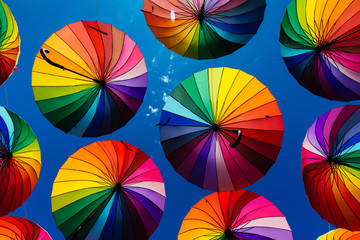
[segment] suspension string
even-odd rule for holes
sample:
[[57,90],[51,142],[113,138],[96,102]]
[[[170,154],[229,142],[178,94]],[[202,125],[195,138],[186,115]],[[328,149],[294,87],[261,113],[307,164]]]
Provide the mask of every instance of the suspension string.
[[93,0],[95,1],[96,15],[96,20],[99,20],[98,13],[98,7],[97,0]]
[[6,82],[4,84],[5,95],[6,103],[6,107],[9,108],[8,99],[7,93]]
[[25,203],[23,203],[25,214],[26,219],[28,219],[27,211],[26,208]]

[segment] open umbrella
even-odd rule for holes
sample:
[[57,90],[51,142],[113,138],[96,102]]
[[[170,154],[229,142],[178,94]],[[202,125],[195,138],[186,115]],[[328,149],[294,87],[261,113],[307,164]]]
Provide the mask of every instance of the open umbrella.
[[302,172],[306,193],[312,206],[322,218],[337,227],[356,231],[360,230],[360,150],[360,105],[347,105],[341,107],[335,108],[320,116],[308,130],[303,144],[302,157]]
[[3,84],[13,71],[18,61],[19,56],[20,52],[20,39],[18,30],[16,22],[8,6],[1,0],[0,1],[0,86]]
[[281,148],[283,132],[282,115],[278,107],[277,102],[268,89],[254,77],[236,69],[224,68],[209,68],[192,75],[180,83],[170,95],[162,111],[160,123],[160,131],[161,143],[167,158],[177,172],[190,182],[202,188],[217,191],[237,190],[250,185],[266,174],[269,169],[274,163]]
[[321,236],[316,240],[356,240],[360,239],[360,232],[354,232],[344,229],[335,229],[322,236]]
[[27,123],[16,114],[3,107],[0,107],[0,216],[8,214],[20,206],[31,194],[38,180],[41,167],[41,160],[39,144],[35,135]]
[[93,21],[80,21],[66,26],[53,34],[42,46],[35,60],[32,73],[32,86],[36,103],[45,117],[55,126],[67,133],[79,136],[90,137],[95,137],[111,133],[124,125],[135,115],[143,100],[147,84],[147,71],[144,58],[136,44],[128,36],[111,25]]
[[345,101],[360,100],[360,22],[359,1],[333,0],[316,1],[304,0],[293,0],[288,7],[281,23],[280,41],[282,56],[290,72],[301,85],[316,95],[333,100]]
[[143,11],[148,25],[155,36],[159,40],[169,49],[183,56],[198,59],[211,59],[230,54],[247,43],[257,31],[262,21],[266,4],[265,0],[210,0],[143,0]]
[[178,240],[195,240],[199,239],[206,240],[238,240],[242,239],[257,240],[268,240],[272,239],[281,240],[291,240],[293,239],[291,230],[283,214],[278,210],[276,206],[263,197],[247,190],[213,193],[201,199],[198,203],[194,205],[184,219],[178,235]]
[[33,222],[26,219],[19,217],[15,217],[8,216],[4,217],[0,217],[0,239],[23,240],[52,240],[48,233],[37,224]]
[[150,157],[137,148],[127,143],[109,140],[94,143],[82,148],[73,154],[60,169],[54,183],[51,196],[52,210],[56,223],[66,239],[133,239],[137,240],[148,239],[157,227],[164,211],[165,197],[164,183],[159,170]]

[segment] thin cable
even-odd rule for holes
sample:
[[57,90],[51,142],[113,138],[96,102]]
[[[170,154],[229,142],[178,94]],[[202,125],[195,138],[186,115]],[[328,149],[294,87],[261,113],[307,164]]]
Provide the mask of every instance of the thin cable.
[[99,20],[98,13],[98,7],[97,0],[93,0],[95,1],[96,15],[96,20]]
[[7,92],[6,85],[6,81],[4,84],[5,93],[6,103],[6,107],[9,108],[8,105],[9,107],[8,100]]
[[27,211],[26,208],[25,203],[23,203],[25,214],[26,219],[28,219]]

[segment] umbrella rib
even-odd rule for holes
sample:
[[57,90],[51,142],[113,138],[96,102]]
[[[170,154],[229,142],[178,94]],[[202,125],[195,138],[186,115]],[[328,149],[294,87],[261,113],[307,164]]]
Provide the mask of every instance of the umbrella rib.
[[[230,107],[234,102],[237,97],[243,93],[243,91],[247,91],[245,89],[248,87],[251,81],[256,80],[256,78],[254,77],[247,83],[246,84],[241,90],[240,88],[240,90],[237,94],[235,98],[233,99],[232,100],[229,104],[228,108],[225,110],[224,115],[225,113]],[[266,87],[265,86],[263,90],[262,88],[262,90],[258,92],[250,98],[249,98],[244,102],[240,105],[227,115],[228,116],[232,114],[239,108],[244,104],[248,102],[248,101],[252,99],[251,98],[255,96],[266,89]],[[218,120],[222,120],[223,116]],[[226,122],[222,122],[222,123],[226,123],[227,121]],[[231,120],[230,118],[229,120]]]
[[[252,183],[248,177],[243,171],[236,160],[232,154],[230,150],[234,148],[230,145],[234,145],[227,141],[230,144],[226,144],[225,139],[224,140],[221,136],[220,139],[223,143],[226,148],[221,150],[222,152],[226,149],[226,150],[231,157],[231,158],[237,167],[240,172],[244,177],[247,181],[247,182],[251,184]],[[250,164],[256,168],[249,160],[244,157],[245,160]],[[236,142],[236,140],[229,135],[225,133],[226,135],[235,140],[234,142]],[[229,173],[229,175],[231,179],[233,184],[233,178]],[[243,155],[240,152],[238,153],[241,155]],[[236,145],[238,145],[237,143]],[[229,146],[230,148],[229,150]],[[225,165],[227,165],[226,163]],[[224,162],[225,164],[225,161]]]
[[[196,86],[196,90],[198,94],[198,95],[200,98],[202,105],[204,108],[206,112],[206,115],[204,112],[199,109],[200,111],[204,113],[204,115],[208,118],[207,122],[210,123],[212,123],[211,116],[212,113],[209,113],[207,107],[206,109],[205,103],[200,93],[199,88],[199,87],[196,80],[195,81],[195,77],[193,73],[194,78],[194,82]],[[187,90],[186,92],[191,99],[192,99],[190,95],[190,94],[187,93]],[[198,105],[196,104],[195,104],[196,106]],[[195,103],[194,100],[193,102]],[[185,88],[184,89],[185,91]]]
[[[65,77],[61,75],[54,74],[42,72],[36,71],[32,71],[33,73],[37,73],[51,76],[60,77],[62,78],[75,80],[82,81],[93,84],[93,82],[91,82],[85,79],[80,78],[66,77]],[[35,86],[38,87],[49,87],[47,86]],[[81,86],[78,84],[74,85],[72,86]]]
[[[118,69],[114,72],[111,72],[111,76],[108,76],[109,78],[113,78],[115,74],[116,75],[120,70],[122,70],[123,67],[126,66],[126,65],[129,61],[132,56],[137,45],[134,45],[134,47],[131,51],[131,53],[126,60],[122,67]],[[140,63],[144,58],[141,58],[139,62],[138,62],[133,66],[131,66],[133,67],[126,72],[126,73],[130,71]],[[110,79],[109,81],[110,83],[112,79]],[[122,76],[120,75],[116,77]]]
[[[75,37],[79,42],[87,54],[87,55],[90,59],[93,65],[93,67],[96,69],[93,69],[85,62],[88,67],[88,69],[92,72],[88,74],[98,77],[96,76],[98,75],[97,72],[96,65],[93,58],[92,57],[89,53],[86,46],[84,44],[79,38],[73,30],[68,24],[67,26],[71,32],[72,32]],[[81,67],[83,70],[87,72],[86,70]],[[86,29],[84,25],[82,26]]]
[[[240,71],[237,71],[236,75],[233,80],[230,87],[229,86],[229,90],[227,92],[222,105],[220,110],[220,114],[218,120],[219,123],[221,123],[224,115],[228,109],[229,109],[231,105],[235,100],[236,99],[232,99],[230,103],[228,105],[225,110],[223,110],[224,108],[225,103],[228,98],[229,95],[231,90],[233,87],[235,83],[237,78],[239,75]],[[236,98],[238,95],[235,96],[235,97]],[[241,89],[240,92],[242,91]]]

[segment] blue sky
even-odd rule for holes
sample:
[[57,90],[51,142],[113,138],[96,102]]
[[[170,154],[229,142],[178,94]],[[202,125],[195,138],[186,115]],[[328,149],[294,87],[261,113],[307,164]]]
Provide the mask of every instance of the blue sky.
[[[194,73],[210,67],[227,67],[236,68],[255,76],[268,87],[277,100],[283,115],[285,132],[283,140],[283,146],[276,162],[266,176],[247,189],[264,196],[276,205],[286,217],[293,231],[294,239],[315,239],[328,231],[330,226],[313,210],[305,194],[301,174],[301,146],[307,130],[317,117],[332,108],[343,105],[341,102],[334,102],[315,96],[300,86],[287,70],[282,60],[278,41],[281,19],[290,0],[276,0],[268,1],[264,20],[257,33],[247,45],[230,55],[218,59],[200,61],[182,57],[170,51],[157,41],[148,27],[141,11],[142,0],[64,0],[60,1],[38,0],[23,0],[5,2],[10,7],[17,21],[21,38],[21,53],[17,70],[0,89],[0,104],[19,114],[32,128],[38,138],[42,153],[42,167],[38,184],[29,199],[11,215],[25,217],[36,222],[49,232],[53,239],[64,239],[57,227],[51,213],[51,205],[50,198],[53,182],[59,169],[69,156],[80,148],[98,140],[112,139],[125,141],[140,148],[151,157],[160,169],[165,182],[167,198],[164,215],[158,228],[150,238],[154,240],[176,239],[183,219],[192,206],[205,196],[211,193],[187,182],[175,172],[165,157],[159,139],[159,131],[156,125],[159,121],[161,110],[164,105],[164,101],[178,83]],[[143,104],[133,119],[124,127],[112,134],[99,138],[81,138],[66,134],[54,127],[43,117],[34,100],[31,88],[31,71],[35,56],[44,41],[54,32],[66,25],[81,20],[96,20],[113,25],[130,36],[138,45],[145,58],[148,70],[148,87]]]

